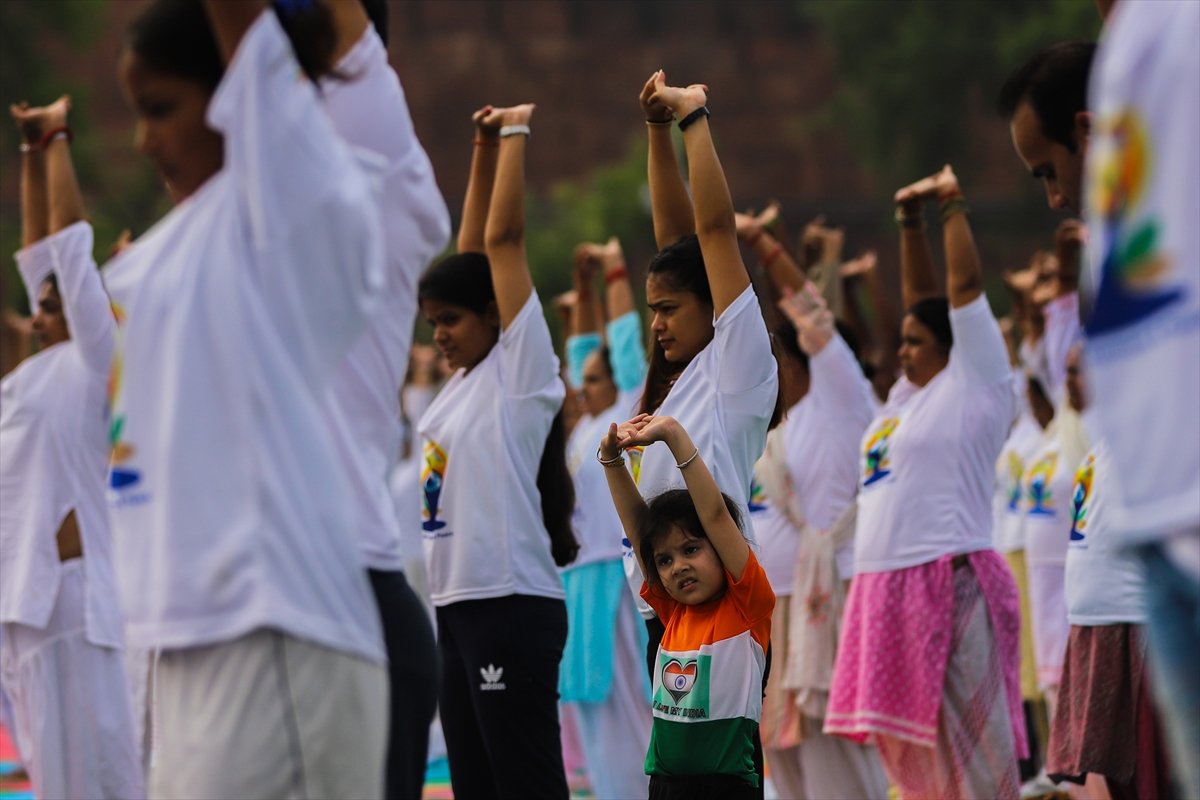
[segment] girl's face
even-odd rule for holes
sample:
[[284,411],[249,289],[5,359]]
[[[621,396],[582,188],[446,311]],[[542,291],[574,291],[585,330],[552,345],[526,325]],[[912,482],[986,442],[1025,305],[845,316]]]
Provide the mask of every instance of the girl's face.
[[127,101],[137,116],[135,139],[135,148],[149,159],[166,185],[173,202],[177,203],[188,197],[220,170],[224,162],[223,137],[207,125],[206,115],[211,93],[202,83],[151,69],[134,54],[126,49],[120,60],[119,75]]
[[584,363],[582,383],[582,391],[586,410],[589,415],[596,416],[608,409],[616,402],[618,392],[614,381],[608,370],[602,350],[596,350],[588,356]]
[[672,288],[666,279],[652,273],[647,279],[646,288],[648,305],[653,314],[651,329],[668,362],[686,366],[713,339],[713,307],[691,292]]
[[426,298],[421,301],[422,312],[433,329],[433,340],[451,369],[463,368],[469,371],[486,357],[498,340],[499,334],[499,318],[494,303],[489,305],[488,311],[481,315],[465,307]]
[[655,545],[653,555],[655,569],[661,583],[669,595],[680,604],[697,605],[717,599],[723,594],[727,587],[724,567],[710,541],[706,538],[694,536],[675,526],[669,535]]
[[923,387],[948,364],[948,354],[944,351],[931,330],[910,314],[904,317],[901,330],[901,344],[898,352],[900,364],[906,378],[918,387]]
[[37,307],[31,323],[34,334],[40,346],[45,348],[67,341],[70,337],[60,295],[49,281],[41,283],[37,299]]

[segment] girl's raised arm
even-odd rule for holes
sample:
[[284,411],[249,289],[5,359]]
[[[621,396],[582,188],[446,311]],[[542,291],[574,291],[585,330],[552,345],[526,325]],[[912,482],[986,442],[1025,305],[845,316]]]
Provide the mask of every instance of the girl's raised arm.
[[457,242],[457,252],[483,252],[485,248],[484,236],[496,173],[500,143],[499,134],[500,126],[492,106],[488,105],[474,112],[472,119],[475,129],[472,159],[462,213],[462,217]]
[[621,440],[621,446],[648,445],[656,441],[665,442],[675,458],[704,530],[726,569],[736,581],[741,579],[750,554],[749,547],[737,523],[729,511],[721,491],[687,432],[678,421],[670,417],[639,415],[621,427],[628,429],[628,435]]
[[531,103],[514,107],[493,110],[483,119],[486,124],[499,124],[500,136],[499,157],[484,236],[485,251],[489,259],[502,330],[507,329],[534,291],[526,255],[524,202],[525,172],[525,151],[529,136],[529,124],[534,108]]
[[660,70],[651,75],[642,89],[639,100],[646,117],[648,140],[648,178],[653,222],[657,247],[661,250],[694,232],[693,210],[680,171],[671,132],[674,112],[655,97],[657,78],[662,74]]
[[698,237],[713,298],[714,316],[719,317],[751,284],[738,247],[733,205],[725,177],[714,147],[709,128],[706,109],[707,87],[697,83],[683,88],[667,86],[664,73],[660,70],[653,79],[655,92],[650,99],[671,109],[685,127],[684,140],[687,154],[696,233]]

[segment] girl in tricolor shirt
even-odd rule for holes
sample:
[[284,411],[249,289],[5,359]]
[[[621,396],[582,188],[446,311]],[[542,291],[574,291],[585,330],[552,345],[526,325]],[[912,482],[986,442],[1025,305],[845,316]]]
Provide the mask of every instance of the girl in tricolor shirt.
[[[740,530],[738,503],[722,493],[687,431],[673,418],[641,414],[621,425],[611,424],[597,452],[625,533],[632,545],[644,578],[640,594],[666,624],[654,667],[653,718],[650,746],[646,758],[651,798],[753,798],[761,796],[761,777],[755,762],[755,743],[762,710],[762,688],[775,598],[766,574]],[[645,502],[624,465],[623,450],[663,442],[686,485],[686,490],[672,489]]]

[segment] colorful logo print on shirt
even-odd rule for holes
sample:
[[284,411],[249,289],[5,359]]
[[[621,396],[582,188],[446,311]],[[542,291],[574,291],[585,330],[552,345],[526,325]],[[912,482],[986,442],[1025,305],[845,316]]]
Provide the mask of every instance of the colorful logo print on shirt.
[[1010,450],[1006,452],[1007,458],[1008,496],[1007,511],[1017,514],[1022,493],[1021,483],[1024,476],[1024,463],[1020,456],[1017,452]]
[[863,476],[863,487],[869,486],[883,479],[891,474],[891,463],[889,458],[890,438],[897,428],[900,422],[899,418],[889,418],[882,421],[873,434],[867,439],[864,450],[865,456],[865,466]]
[[123,386],[123,375],[124,369],[121,342],[126,316],[124,309],[115,303],[111,303],[112,312],[117,322],[118,342],[110,367],[107,388],[107,402],[110,421],[109,428],[110,462],[109,484],[112,490],[119,491],[134,488],[141,480],[141,473],[127,464],[137,452],[132,445],[122,439],[125,417],[118,407]]
[[697,661],[693,660],[683,663],[676,659],[672,659],[663,667],[662,674],[663,686],[674,699],[676,704],[679,704],[683,697],[690,693],[695,683],[698,668]]
[[444,450],[435,442],[427,441],[423,447],[424,465],[422,470],[423,530],[430,533],[443,529],[447,523],[439,518],[440,510],[440,500],[444,486],[444,480],[448,458]]
[[1027,485],[1028,511],[1030,515],[1045,516],[1054,516],[1056,512],[1054,505],[1054,500],[1050,486],[1054,476],[1058,459],[1058,453],[1047,453],[1039,459],[1030,467]]
[[756,476],[752,481],[750,492],[750,499],[748,505],[748,510],[751,514],[763,511],[768,508],[769,502],[764,488]]
[[640,477],[644,446],[638,446],[627,449],[625,454],[629,464],[630,471],[636,485],[640,484]]
[[1073,523],[1069,538],[1070,542],[1079,542],[1085,539],[1086,529],[1088,522],[1089,500],[1092,495],[1092,488],[1094,476],[1095,455],[1089,454],[1084,464],[1080,466],[1076,473],[1073,494]]
[[1137,219],[1134,213],[1145,193],[1154,155],[1146,127],[1134,112],[1128,109],[1101,120],[1089,151],[1092,183],[1090,206],[1103,228],[1102,272],[1092,315],[1086,326],[1089,335],[1095,336],[1120,330],[1135,324],[1180,300],[1184,292],[1177,286],[1163,286],[1163,278],[1171,264],[1160,251],[1160,222],[1153,217]]

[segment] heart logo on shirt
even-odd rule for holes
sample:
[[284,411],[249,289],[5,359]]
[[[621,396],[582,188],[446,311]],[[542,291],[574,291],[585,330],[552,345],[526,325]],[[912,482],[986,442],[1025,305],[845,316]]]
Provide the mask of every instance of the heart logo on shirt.
[[693,660],[684,664],[676,659],[672,659],[664,667],[662,671],[662,679],[663,685],[677,703],[690,692],[695,682],[697,671],[697,662]]

